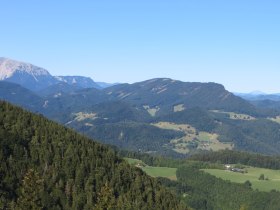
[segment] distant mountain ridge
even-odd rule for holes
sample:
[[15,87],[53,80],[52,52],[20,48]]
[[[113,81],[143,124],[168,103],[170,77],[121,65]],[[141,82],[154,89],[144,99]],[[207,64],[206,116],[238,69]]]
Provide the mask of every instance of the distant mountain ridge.
[[95,88],[100,89],[102,88],[89,77],[77,76],[55,76],[55,78],[59,81],[64,82],[70,85],[78,86],[82,88]]
[[55,89],[50,87],[59,83],[65,83],[73,87],[74,90],[77,89],[91,88],[102,89],[116,84],[103,83],[101,81],[99,84],[95,82],[90,77],[78,76],[54,76],[49,73],[46,69],[24,62],[13,60],[8,58],[0,57],[0,81],[6,81],[15,83],[20,85],[32,91],[39,92],[45,89]]
[[6,58],[0,58],[0,80],[17,83],[18,84],[22,85],[24,87],[33,91],[40,90],[57,83],[57,80],[46,70],[40,67],[27,63],[17,61]]
[[276,101],[280,101],[280,93],[268,94],[264,93],[260,91],[253,91],[255,92],[247,93],[233,93],[236,95],[246,100],[252,101],[269,100]]
[[176,111],[182,111],[185,109],[195,107],[202,107],[208,109],[224,109],[230,111],[238,111],[244,113],[255,115],[257,112],[254,106],[239,97],[236,96],[225,89],[223,85],[211,82],[210,83],[190,82],[184,82],[167,78],[157,78],[132,84],[124,84],[118,85],[104,89],[104,90],[110,98],[115,100],[117,99],[127,101],[137,106],[150,110],[155,109],[155,115],[160,115]]

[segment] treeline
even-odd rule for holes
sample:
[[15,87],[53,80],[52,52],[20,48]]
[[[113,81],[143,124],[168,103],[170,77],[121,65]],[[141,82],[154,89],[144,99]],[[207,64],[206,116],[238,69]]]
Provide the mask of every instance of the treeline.
[[251,184],[248,180],[243,184],[232,183],[232,182],[223,180],[192,167],[184,166],[177,169],[177,176],[178,182],[182,185],[175,188],[178,189],[182,192],[182,188],[185,190],[182,196],[184,201],[190,206],[195,209],[204,210],[214,210],[218,209],[233,210],[279,210],[280,204],[280,193],[275,191],[269,192],[262,192],[256,191],[251,189]]
[[263,168],[274,169],[280,169],[280,156],[269,156],[258,154],[239,151],[235,151],[226,150],[222,151],[214,152],[209,152],[202,154],[198,154],[194,155],[189,158],[191,160],[202,161],[214,163],[233,164],[237,164],[239,163],[245,165]]
[[0,209],[50,209],[54,210],[65,209],[73,209],[77,210],[82,209],[186,209],[186,207],[177,200],[176,196],[165,188],[156,180],[149,177],[139,169],[128,165],[126,162],[119,158],[113,150],[91,140],[55,123],[4,102],[0,102]]

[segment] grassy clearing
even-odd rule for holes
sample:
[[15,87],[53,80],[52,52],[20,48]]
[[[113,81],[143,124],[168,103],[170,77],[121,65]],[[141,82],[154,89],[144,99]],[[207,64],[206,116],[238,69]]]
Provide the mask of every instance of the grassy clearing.
[[79,113],[74,113],[75,118],[74,120],[79,122],[81,121],[85,121],[83,120],[89,119],[93,120],[98,118],[97,115],[97,113],[91,113],[77,112]]
[[147,166],[141,169],[146,172],[149,176],[156,177],[164,177],[168,178],[172,180],[176,180],[177,178],[176,179],[176,174],[177,168],[160,167],[155,167]]
[[177,168],[159,167],[155,167],[149,166],[142,162],[141,160],[129,158],[125,158],[126,162],[127,160],[129,164],[130,164],[140,168],[144,171],[150,176],[155,177],[163,177],[168,178],[172,180],[177,180],[176,175]]
[[144,105],[143,108],[146,109],[147,112],[153,117],[155,117],[157,112],[160,110],[160,107],[157,106],[153,108],[149,108],[151,107],[147,105]]
[[123,158],[131,165],[137,165],[138,163],[145,164],[145,165],[147,164],[143,163],[143,161],[137,159],[129,158]]
[[173,110],[175,112],[179,112],[185,110],[184,104],[180,104],[175,106],[174,105]]
[[268,119],[278,123],[280,124],[280,116],[278,116],[274,118],[268,118]]
[[219,113],[228,114],[230,119],[237,120],[255,120],[257,119],[251,116],[246,114],[242,114],[233,112],[226,112],[218,110],[211,110],[212,112]]
[[178,152],[179,153],[185,154],[189,153],[191,149],[211,150],[214,151],[222,150],[227,149],[233,149],[233,145],[230,143],[224,143],[219,141],[218,138],[219,137],[217,134],[205,132],[198,132],[195,128],[190,125],[186,124],[176,124],[168,122],[159,122],[155,124],[151,124],[162,129],[168,129],[185,132],[185,136],[181,138],[171,140],[170,143],[172,146],[174,151]]
[[[267,191],[276,190],[280,191],[280,170],[274,170],[259,168],[249,167],[245,169],[249,172],[243,174],[241,173],[233,172],[225,170],[213,169],[206,169],[202,170],[204,171],[222,179],[227,180],[238,183],[243,183],[248,180],[252,183],[252,187],[253,189],[257,189],[261,191]],[[264,174],[265,178],[268,178],[268,180],[259,180],[260,174]]]

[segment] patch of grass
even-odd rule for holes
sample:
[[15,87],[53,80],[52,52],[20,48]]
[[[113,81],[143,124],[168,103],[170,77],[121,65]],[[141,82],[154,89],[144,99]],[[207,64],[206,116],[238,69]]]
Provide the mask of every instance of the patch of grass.
[[143,161],[137,159],[129,158],[124,158],[129,164],[134,165],[138,164],[139,163],[143,163]]
[[[249,172],[243,174],[241,173],[233,172],[225,170],[213,169],[203,169],[203,172],[204,171],[222,179],[227,180],[238,183],[243,183],[248,180],[252,183],[252,187],[253,189],[257,189],[261,191],[266,191],[268,192],[272,190],[276,190],[280,191],[280,170],[275,170],[259,168],[250,167],[245,169]],[[264,174],[265,178],[268,178],[268,180],[259,180],[260,174]]]
[[155,177],[163,177],[168,178],[172,180],[177,180],[176,174],[177,168],[161,167],[154,167],[146,165],[143,161],[137,159],[127,158],[123,158],[130,164],[136,166],[139,164],[140,165],[145,167],[138,167],[140,168],[144,171],[150,176]]
[[157,106],[153,108],[150,108],[150,106],[146,105],[142,107],[145,109],[146,109],[149,114],[153,117],[155,117],[157,112],[160,110],[160,107]]
[[171,140],[170,143],[172,146],[174,151],[175,151],[182,154],[186,154],[190,152],[190,150],[200,149],[203,150],[210,150],[215,151],[227,149],[233,149],[234,145],[230,143],[224,143],[219,141],[218,138],[218,134],[211,133],[205,132],[198,132],[195,128],[190,125],[186,124],[178,124],[167,122],[159,122],[155,124],[151,124],[162,129],[168,129],[172,130],[181,131],[185,133],[185,136],[181,138]]
[[278,123],[280,124],[280,116],[278,116],[274,118],[268,118],[268,119]]
[[175,106],[174,105],[173,110],[175,112],[179,112],[185,110],[184,104],[180,104]]
[[218,110],[211,110],[212,112],[219,113],[228,114],[230,119],[237,120],[254,120],[257,119],[251,116],[246,114],[242,114],[233,112],[226,112]]
[[231,143],[227,143],[221,142],[218,140],[218,134],[213,134],[205,132],[199,132],[198,138],[201,143],[202,144],[199,144],[198,148],[204,150],[209,150],[216,151],[228,149],[233,149],[233,145]]
[[176,180],[177,178],[176,179],[176,174],[177,168],[160,167],[155,167],[147,166],[141,169],[146,172],[149,176],[156,177],[164,177],[168,178],[172,180]]
[[75,118],[74,120],[79,122],[84,120],[89,119],[93,120],[98,118],[97,115],[97,113],[89,113],[80,112],[72,114],[76,117]]

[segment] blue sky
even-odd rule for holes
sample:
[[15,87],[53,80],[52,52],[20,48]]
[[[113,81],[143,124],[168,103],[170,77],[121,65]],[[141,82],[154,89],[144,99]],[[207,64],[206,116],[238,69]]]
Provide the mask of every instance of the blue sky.
[[49,0],[45,1],[31,0],[1,0],[0,5],[1,9],[0,56],[11,58],[32,63],[47,69],[54,75],[76,75],[91,76],[95,81],[116,82],[135,82],[157,77],[168,77],[185,81],[215,82],[224,84],[228,90],[238,92],[249,92],[255,90],[261,90],[265,92],[280,92],[280,1],[274,0],[168,0],[83,0],[77,1]]

